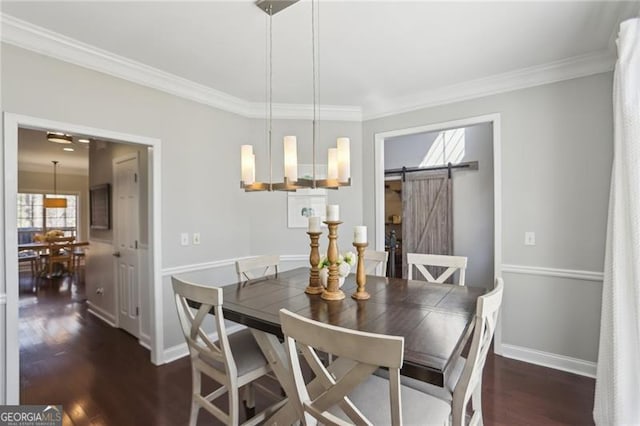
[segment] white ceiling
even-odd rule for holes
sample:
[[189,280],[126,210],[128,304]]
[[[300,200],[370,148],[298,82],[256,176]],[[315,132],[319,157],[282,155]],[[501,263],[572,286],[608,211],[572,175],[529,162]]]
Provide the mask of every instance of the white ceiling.
[[59,161],[57,174],[88,175],[89,161],[89,144],[77,143],[75,137],[73,147],[76,151],[70,152],[62,151],[65,145],[49,142],[46,137],[46,132],[36,130],[20,128],[18,135],[18,168],[20,171],[43,172],[48,172],[53,173],[53,168],[52,161]]
[[[619,22],[640,12],[640,2],[481,2],[371,1],[320,1],[320,103],[327,105],[359,106],[366,110],[396,103],[401,99],[477,80],[531,68],[542,69],[548,64],[588,55],[614,51],[614,39]],[[251,102],[262,102],[265,98],[265,55],[266,15],[249,0],[199,2],[59,2],[3,1],[1,6],[4,13],[113,53]],[[310,35],[311,5],[310,0],[303,0],[273,17],[274,49],[273,96],[277,103],[310,104],[312,95]]]

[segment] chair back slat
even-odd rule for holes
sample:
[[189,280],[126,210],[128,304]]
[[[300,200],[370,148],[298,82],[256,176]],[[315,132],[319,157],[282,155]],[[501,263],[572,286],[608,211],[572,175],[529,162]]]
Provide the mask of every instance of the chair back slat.
[[[364,255],[365,273],[369,275],[374,275],[386,276],[387,266],[389,253],[385,251],[365,250]],[[381,272],[377,274],[378,267],[381,267]]]
[[453,402],[453,411],[454,425],[457,419],[464,419],[468,403],[474,392],[478,391],[481,384],[482,374],[488,352],[493,338],[502,301],[504,285],[502,278],[497,278],[495,287],[492,291],[478,298],[474,323],[474,332],[469,354],[462,373],[454,389]]
[[[457,271],[459,271],[458,285],[465,285],[465,272],[467,264],[467,257],[459,256],[435,255],[431,254],[407,253],[408,279],[413,279],[413,266],[419,271],[427,281],[439,283],[443,283],[453,275]],[[437,277],[434,277],[425,266],[448,268]]]
[[[173,276],[172,281],[179,321],[189,348],[192,358],[203,357],[223,363],[228,374],[236,374],[237,370],[229,345],[222,309],[223,296],[221,288],[205,286],[188,282]],[[203,326],[204,321],[212,311],[218,339],[214,342]],[[199,308],[194,308],[189,305],[189,301],[199,304]]]
[[255,280],[262,277],[263,277],[272,273],[277,275],[279,266],[280,256],[278,255],[262,255],[264,256],[259,256],[236,261],[236,270],[239,282]]
[[[402,422],[399,380],[399,369],[402,365],[404,341],[403,337],[382,335],[351,330],[317,322],[282,309],[280,313],[281,324],[285,339],[288,356],[296,388],[296,406],[305,420],[304,424],[314,424],[318,421],[330,425],[341,425],[348,424],[327,410],[338,406],[354,424],[372,424],[353,404],[347,395],[359,386],[380,367],[388,368],[392,376],[397,378],[397,383],[390,381],[390,394],[396,392],[390,397],[391,415],[391,424],[396,425]],[[305,384],[298,356],[298,347],[318,380],[321,389],[311,398]],[[326,368],[315,351],[321,351],[337,356],[336,360]]]

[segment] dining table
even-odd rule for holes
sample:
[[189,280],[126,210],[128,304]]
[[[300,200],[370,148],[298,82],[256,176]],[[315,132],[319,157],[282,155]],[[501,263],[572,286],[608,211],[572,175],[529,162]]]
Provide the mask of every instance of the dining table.
[[[323,300],[320,295],[311,295],[304,292],[309,282],[309,268],[303,267],[223,287],[223,311],[226,319],[245,325],[250,329],[273,370],[284,391],[290,396],[295,390],[282,342],[283,335],[278,312],[283,308],[313,320],[354,330],[404,337],[404,363],[400,373],[438,386],[443,386],[454,362],[461,353],[472,331],[477,298],[486,292],[486,288],[366,275],[366,291],[372,296],[367,300],[355,300],[350,297],[357,288],[355,274],[348,275],[342,288],[346,295],[345,299],[334,301]],[[269,420],[267,424],[290,424],[296,420],[297,414],[292,404],[287,404]],[[334,369],[347,368],[340,362],[347,362],[338,358],[329,367]],[[313,387],[322,385],[315,380],[308,385],[309,392],[313,394]]]
[[[48,265],[50,261],[47,250],[51,249],[51,242],[47,241],[36,241],[38,242],[20,243],[18,245],[18,253],[23,252],[32,251],[38,253],[40,259],[44,259],[45,263],[41,263],[38,259],[39,264],[32,273],[49,278],[56,275],[50,274],[52,275],[46,274],[49,269]],[[63,243],[56,244],[56,248],[71,250],[72,252],[79,247],[85,247],[90,245],[89,241],[84,241],[77,240],[73,241],[67,241]]]

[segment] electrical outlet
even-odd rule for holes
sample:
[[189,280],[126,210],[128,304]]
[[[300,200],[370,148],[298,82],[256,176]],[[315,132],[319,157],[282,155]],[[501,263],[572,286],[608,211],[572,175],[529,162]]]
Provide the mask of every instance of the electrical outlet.
[[525,232],[524,243],[525,245],[530,246],[535,246],[536,244],[535,236],[535,232],[530,231],[526,231],[528,232]]
[[184,246],[188,246],[189,244],[189,234],[187,233],[181,233],[181,245]]
[[199,245],[201,241],[200,238],[200,233],[196,233],[198,232],[194,233],[193,234],[192,239],[192,243],[195,245]]

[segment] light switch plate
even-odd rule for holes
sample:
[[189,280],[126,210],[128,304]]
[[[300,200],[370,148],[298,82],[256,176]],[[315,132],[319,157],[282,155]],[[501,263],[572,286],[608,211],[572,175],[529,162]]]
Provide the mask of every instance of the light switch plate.
[[192,239],[192,243],[195,245],[199,245],[201,241],[200,237],[200,233],[193,233]]
[[189,234],[187,233],[181,233],[181,245],[184,246],[188,246],[189,244]]
[[535,232],[530,231],[526,231],[528,232],[525,232],[524,244],[528,246],[535,246],[536,244],[535,236]]

